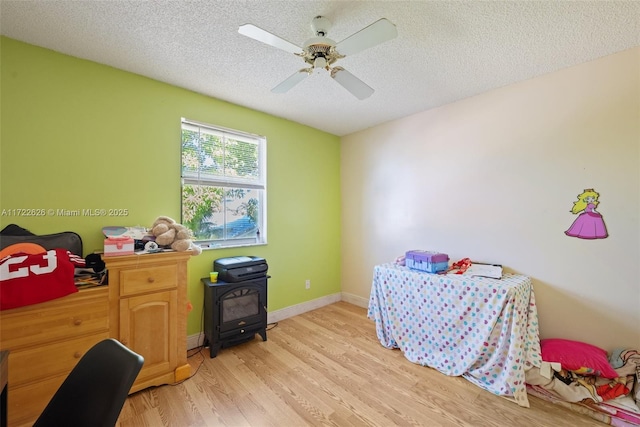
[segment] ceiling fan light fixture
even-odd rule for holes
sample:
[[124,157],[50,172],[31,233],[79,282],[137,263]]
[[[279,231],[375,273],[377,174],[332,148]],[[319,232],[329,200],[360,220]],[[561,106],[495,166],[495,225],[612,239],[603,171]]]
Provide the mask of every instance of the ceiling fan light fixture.
[[327,67],[327,62],[325,58],[321,56],[315,58],[314,63],[313,65],[315,70],[323,69]]

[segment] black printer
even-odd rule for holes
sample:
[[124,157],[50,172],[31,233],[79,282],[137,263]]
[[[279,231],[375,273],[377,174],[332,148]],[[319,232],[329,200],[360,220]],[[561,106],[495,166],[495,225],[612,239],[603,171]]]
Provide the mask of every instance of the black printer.
[[267,261],[263,258],[251,256],[238,256],[234,257],[221,258],[214,261],[212,270],[218,272],[218,280],[226,282],[238,282],[262,277],[266,276],[268,268]]

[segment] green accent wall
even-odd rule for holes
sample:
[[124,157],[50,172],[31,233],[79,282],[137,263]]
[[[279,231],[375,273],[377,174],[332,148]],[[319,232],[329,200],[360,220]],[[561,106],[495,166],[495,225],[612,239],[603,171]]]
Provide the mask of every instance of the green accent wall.
[[[0,43],[0,229],[13,222],[39,235],[74,230],[83,238],[85,254],[102,249],[101,227],[111,225],[150,226],[157,216],[166,215],[180,221],[180,117],[267,136],[267,213],[268,244],[263,246],[209,250],[189,260],[188,298],[195,309],[189,314],[187,334],[191,335],[200,332],[203,289],[199,278],[207,276],[215,259],[228,256],[251,255],[264,257],[269,264],[268,309],[272,311],[340,292],[340,138],[303,125],[120,70],[2,37]],[[84,209],[127,209],[127,216],[65,215]],[[45,216],[16,216],[14,209],[41,209],[48,212]],[[311,279],[311,289],[305,290],[305,279]]]

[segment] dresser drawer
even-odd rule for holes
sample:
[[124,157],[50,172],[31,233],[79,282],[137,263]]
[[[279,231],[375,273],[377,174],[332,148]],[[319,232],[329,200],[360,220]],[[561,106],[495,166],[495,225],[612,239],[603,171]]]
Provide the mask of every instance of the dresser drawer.
[[86,352],[95,344],[109,337],[109,333],[106,329],[104,332],[73,339],[66,340],[44,346],[31,347],[20,351],[12,351],[9,356],[9,384],[17,386],[26,383],[59,374],[68,374]]
[[42,345],[47,342],[89,334],[93,332],[106,331],[109,327],[109,312],[108,289],[104,287],[84,290],[68,296],[40,304],[4,311],[0,317],[0,347],[4,349],[15,350],[25,346]]
[[120,272],[120,282],[121,296],[126,296],[164,289],[176,288],[177,284],[178,270],[176,264],[172,265],[163,265],[146,268],[130,269],[125,269]]
[[45,380],[23,386],[13,386],[13,384],[9,383],[7,407],[8,426],[32,426],[36,419],[42,412],[50,400],[67,376],[67,374],[49,378]]

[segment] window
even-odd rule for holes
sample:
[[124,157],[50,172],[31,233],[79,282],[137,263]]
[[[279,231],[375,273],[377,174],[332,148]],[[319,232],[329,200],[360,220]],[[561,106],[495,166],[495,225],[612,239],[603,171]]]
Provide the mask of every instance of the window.
[[182,212],[182,224],[192,230],[195,242],[205,248],[218,248],[259,244],[266,243],[266,141],[264,137],[195,122],[182,118],[181,166],[182,184],[181,192]]

